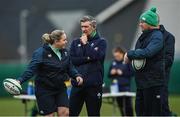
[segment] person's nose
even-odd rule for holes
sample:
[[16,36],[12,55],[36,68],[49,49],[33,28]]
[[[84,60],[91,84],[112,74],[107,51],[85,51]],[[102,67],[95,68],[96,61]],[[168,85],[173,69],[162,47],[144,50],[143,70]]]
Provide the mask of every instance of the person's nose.
[[66,44],[69,42],[66,40],[65,43]]
[[85,27],[82,27],[81,31],[82,30],[83,33],[86,29],[85,28]]
[[142,26],[142,23],[140,21],[139,26]]

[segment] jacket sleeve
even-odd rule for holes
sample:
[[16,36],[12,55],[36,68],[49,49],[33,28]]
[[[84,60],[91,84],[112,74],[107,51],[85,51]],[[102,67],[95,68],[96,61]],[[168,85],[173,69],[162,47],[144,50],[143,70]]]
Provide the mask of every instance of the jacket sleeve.
[[80,57],[75,54],[76,49],[75,45],[75,41],[74,40],[71,44],[70,49],[70,54],[73,65],[78,65],[76,66],[84,64],[88,62],[88,57],[83,56],[85,57]]
[[78,73],[78,72],[72,63],[71,59],[70,57],[69,62],[68,73],[71,78],[74,78],[78,76],[80,76],[82,75]]
[[159,51],[163,48],[163,38],[161,33],[159,33],[155,35],[152,35],[151,39],[149,40],[151,40],[149,44],[148,44],[146,48],[133,50],[128,51],[127,55],[128,57],[128,58],[132,59],[136,59],[151,58],[153,56]]
[[172,35],[170,34],[166,37],[165,42],[165,62],[166,68],[171,67],[173,63],[174,59],[175,44],[175,37]]
[[127,77],[132,77],[134,75],[134,71],[131,65],[132,64],[127,64],[127,69],[124,69],[123,72],[122,76]]
[[112,62],[109,68],[108,75],[108,77],[112,79],[112,78],[116,76],[117,75],[113,75],[112,76],[111,71],[113,68]]
[[19,80],[21,84],[28,80],[34,76],[36,72],[38,67],[42,60],[42,54],[37,51],[36,50],[33,54],[32,59],[29,64],[25,71],[24,72],[18,79]]
[[106,51],[107,44],[105,40],[103,39],[101,39],[99,43],[98,41],[98,44],[92,47],[90,44],[86,44],[86,53],[88,57],[89,55],[90,59],[91,60],[100,60],[104,59]]

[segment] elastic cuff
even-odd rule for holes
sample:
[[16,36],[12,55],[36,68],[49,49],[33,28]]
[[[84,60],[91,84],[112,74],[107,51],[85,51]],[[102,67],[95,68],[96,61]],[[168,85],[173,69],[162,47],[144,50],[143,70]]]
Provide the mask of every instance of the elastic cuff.
[[20,84],[24,83],[23,82],[22,78],[19,78],[16,80],[20,81]]
[[130,59],[132,59],[131,56],[133,55],[134,51],[133,50],[129,50],[127,53],[127,57]]
[[76,73],[75,78],[79,76],[79,77],[83,77],[82,76],[81,74],[77,74]]

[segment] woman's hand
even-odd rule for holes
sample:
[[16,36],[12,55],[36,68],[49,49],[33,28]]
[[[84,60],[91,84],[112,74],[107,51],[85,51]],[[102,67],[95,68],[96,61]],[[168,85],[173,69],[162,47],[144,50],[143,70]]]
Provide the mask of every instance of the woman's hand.
[[20,81],[16,79],[16,81],[20,84],[22,83]]
[[79,76],[78,77],[77,75],[76,80],[78,84],[78,85],[82,85],[83,83],[83,78]]

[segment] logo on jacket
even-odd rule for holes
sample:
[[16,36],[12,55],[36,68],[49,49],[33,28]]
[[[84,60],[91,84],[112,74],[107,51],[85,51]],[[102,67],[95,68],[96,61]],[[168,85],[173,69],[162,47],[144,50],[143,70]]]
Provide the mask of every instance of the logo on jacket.
[[160,95],[156,95],[156,98],[159,99],[160,99]]
[[111,64],[114,66],[117,64],[115,61]]
[[95,47],[94,50],[98,51],[98,47]]
[[101,93],[98,93],[97,96],[99,100],[101,97]]
[[67,52],[63,52],[65,53],[65,56],[67,56]]
[[53,56],[50,54],[48,54],[48,57],[51,58]]
[[42,114],[44,114],[44,111],[42,110],[39,112]]
[[94,45],[94,43],[91,43],[91,47],[95,46]]
[[78,44],[78,47],[81,47],[81,44]]

